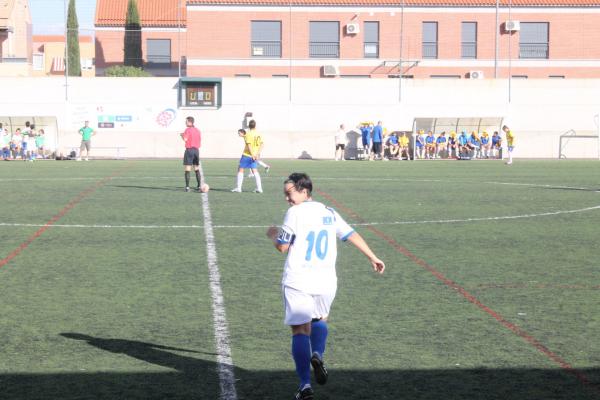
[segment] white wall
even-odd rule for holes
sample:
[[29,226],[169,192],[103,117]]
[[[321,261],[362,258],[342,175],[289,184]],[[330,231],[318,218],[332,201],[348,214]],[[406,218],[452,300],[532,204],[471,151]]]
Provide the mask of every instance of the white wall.
[[[266,142],[263,156],[267,158],[284,157],[299,157],[304,151],[316,159],[333,157],[333,135],[340,123],[353,128],[358,122],[382,120],[387,130],[410,130],[415,117],[502,117],[516,134],[517,156],[558,158],[559,136],[571,128],[580,134],[597,134],[594,116],[600,113],[600,80],[513,80],[509,83],[505,80],[403,80],[400,88],[398,79],[292,79],[277,78],[269,79],[223,78],[223,105],[219,110],[177,109],[177,78],[68,78],[65,90],[65,78],[48,78],[0,78],[2,114],[16,116],[56,116],[58,121],[58,143],[47,144],[66,150],[79,145],[78,129],[86,118],[95,127],[102,116],[120,116],[113,129],[99,129],[92,142],[96,155],[114,155],[114,150],[100,148],[124,146],[128,157],[181,157],[182,143],[178,135],[185,127],[185,117],[192,114],[203,134],[202,156],[207,157],[239,157],[242,144],[236,133],[247,111],[252,111]],[[598,156],[598,140],[571,140],[565,153],[569,158]]]

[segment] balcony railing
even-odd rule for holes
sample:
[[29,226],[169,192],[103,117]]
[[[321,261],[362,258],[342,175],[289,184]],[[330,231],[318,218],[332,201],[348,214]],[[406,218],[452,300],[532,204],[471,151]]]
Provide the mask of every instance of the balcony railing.
[[339,58],[339,42],[310,42],[309,47],[309,51],[310,57],[315,58]]
[[364,57],[367,58],[378,58],[379,56],[379,43],[377,42],[365,42],[364,45]]
[[548,54],[549,48],[547,43],[521,43],[520,46],[519,58],[528,59],[548,59]]
[[251,57],[272,57],[281,58],[281,41],[251,41]]
[[437,57],[437,42],[424,42],[422,46],[422,58],[436,59]]
[[461,50],[461,57],[464,58],[469,59],[473,59],[477,58],[477,44],[472,42],[468,42],[470,43],[462,43]]

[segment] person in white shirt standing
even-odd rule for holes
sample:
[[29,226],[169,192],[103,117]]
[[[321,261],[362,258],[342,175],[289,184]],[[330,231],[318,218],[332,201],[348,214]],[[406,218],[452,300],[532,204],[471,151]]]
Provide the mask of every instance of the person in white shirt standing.
[[341,160],[344,161],[345,159],[345,155],[346,133],[345,125],[341,124],[335,135],[335,161]]
[[321,203],[312,200],[312,182],[309,176],[303,173],[293,173],[284,182],[284,197],[290,205],[281,228],[270,227],[266,233],[278,251],[287,253],[282,282],[282,288],[285,306],[285,324],[291,326],[292,336],[292,353],[300,383],[295,398],[301,400],[313,400],[314,393],[311,385],[310,366],[313,366],[316,383],[325,384],[328,376],[323,361],[328,331],[327,318],[337,290],[337,279],[335,267],[337,254],[336,237],[353,244],[368,258],[374,271],[382,274],[386,266],[372,251],[362,237],[349,226],[337,212]]

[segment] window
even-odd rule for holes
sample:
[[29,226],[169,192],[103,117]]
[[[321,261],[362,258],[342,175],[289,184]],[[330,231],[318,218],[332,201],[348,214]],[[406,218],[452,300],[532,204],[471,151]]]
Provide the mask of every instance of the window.
[[93,59],[89,58],[82,58],[80,62],[81,62],[81,69],[86,70],[91,70],[93,67]]
[[33,60],[32,58],[33,64],[33,70],[39,71],[44,70],[44,54],[33,54]]
[[461,57],[464,59],[473,59],[477,58],[477,22],[462,22],[461,39]]
[[311,21],[310,23],[309,54],[311,58],[339,58],[339,34],[340,30],[338,21],[331,22],[329,21]]
[[422,58],[436,59],[438,51],[437,47],[438,33],[438,26],[437,22],[423,22],[422,27]]
[[364,22],[364,58],[379,58],[379,22],[366,21],[368,22]]
[[171,60],[171,43],[170,39],[147,39],[147,63],[152,64],[170,64]]
[[251,57],[264,57],[281,58],[281,21],[251,21]]
[[520,26],[519,41],[519,58],[536,59],[549,59],[549,23],[529,22],[521,22]]

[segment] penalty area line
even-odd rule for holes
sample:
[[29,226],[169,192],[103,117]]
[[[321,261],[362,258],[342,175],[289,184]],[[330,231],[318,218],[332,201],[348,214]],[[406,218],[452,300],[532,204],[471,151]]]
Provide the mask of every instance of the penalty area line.
[[[220,388],[220,399],[225,400],[237,400],[237,392],[235,386],[234,366],[231,354],[231,344],[222,290],[220,281],[221,279],[218,264],[218,260],[212,222],[208,193],[202,193],[201,196],[204,221],[204,230],[206,245],[210,287],[212,300],[214,330],[217,354],[217,371],[219,376]],[[200,167],[201,182],[204,182],[204,176],[201,164]]]

